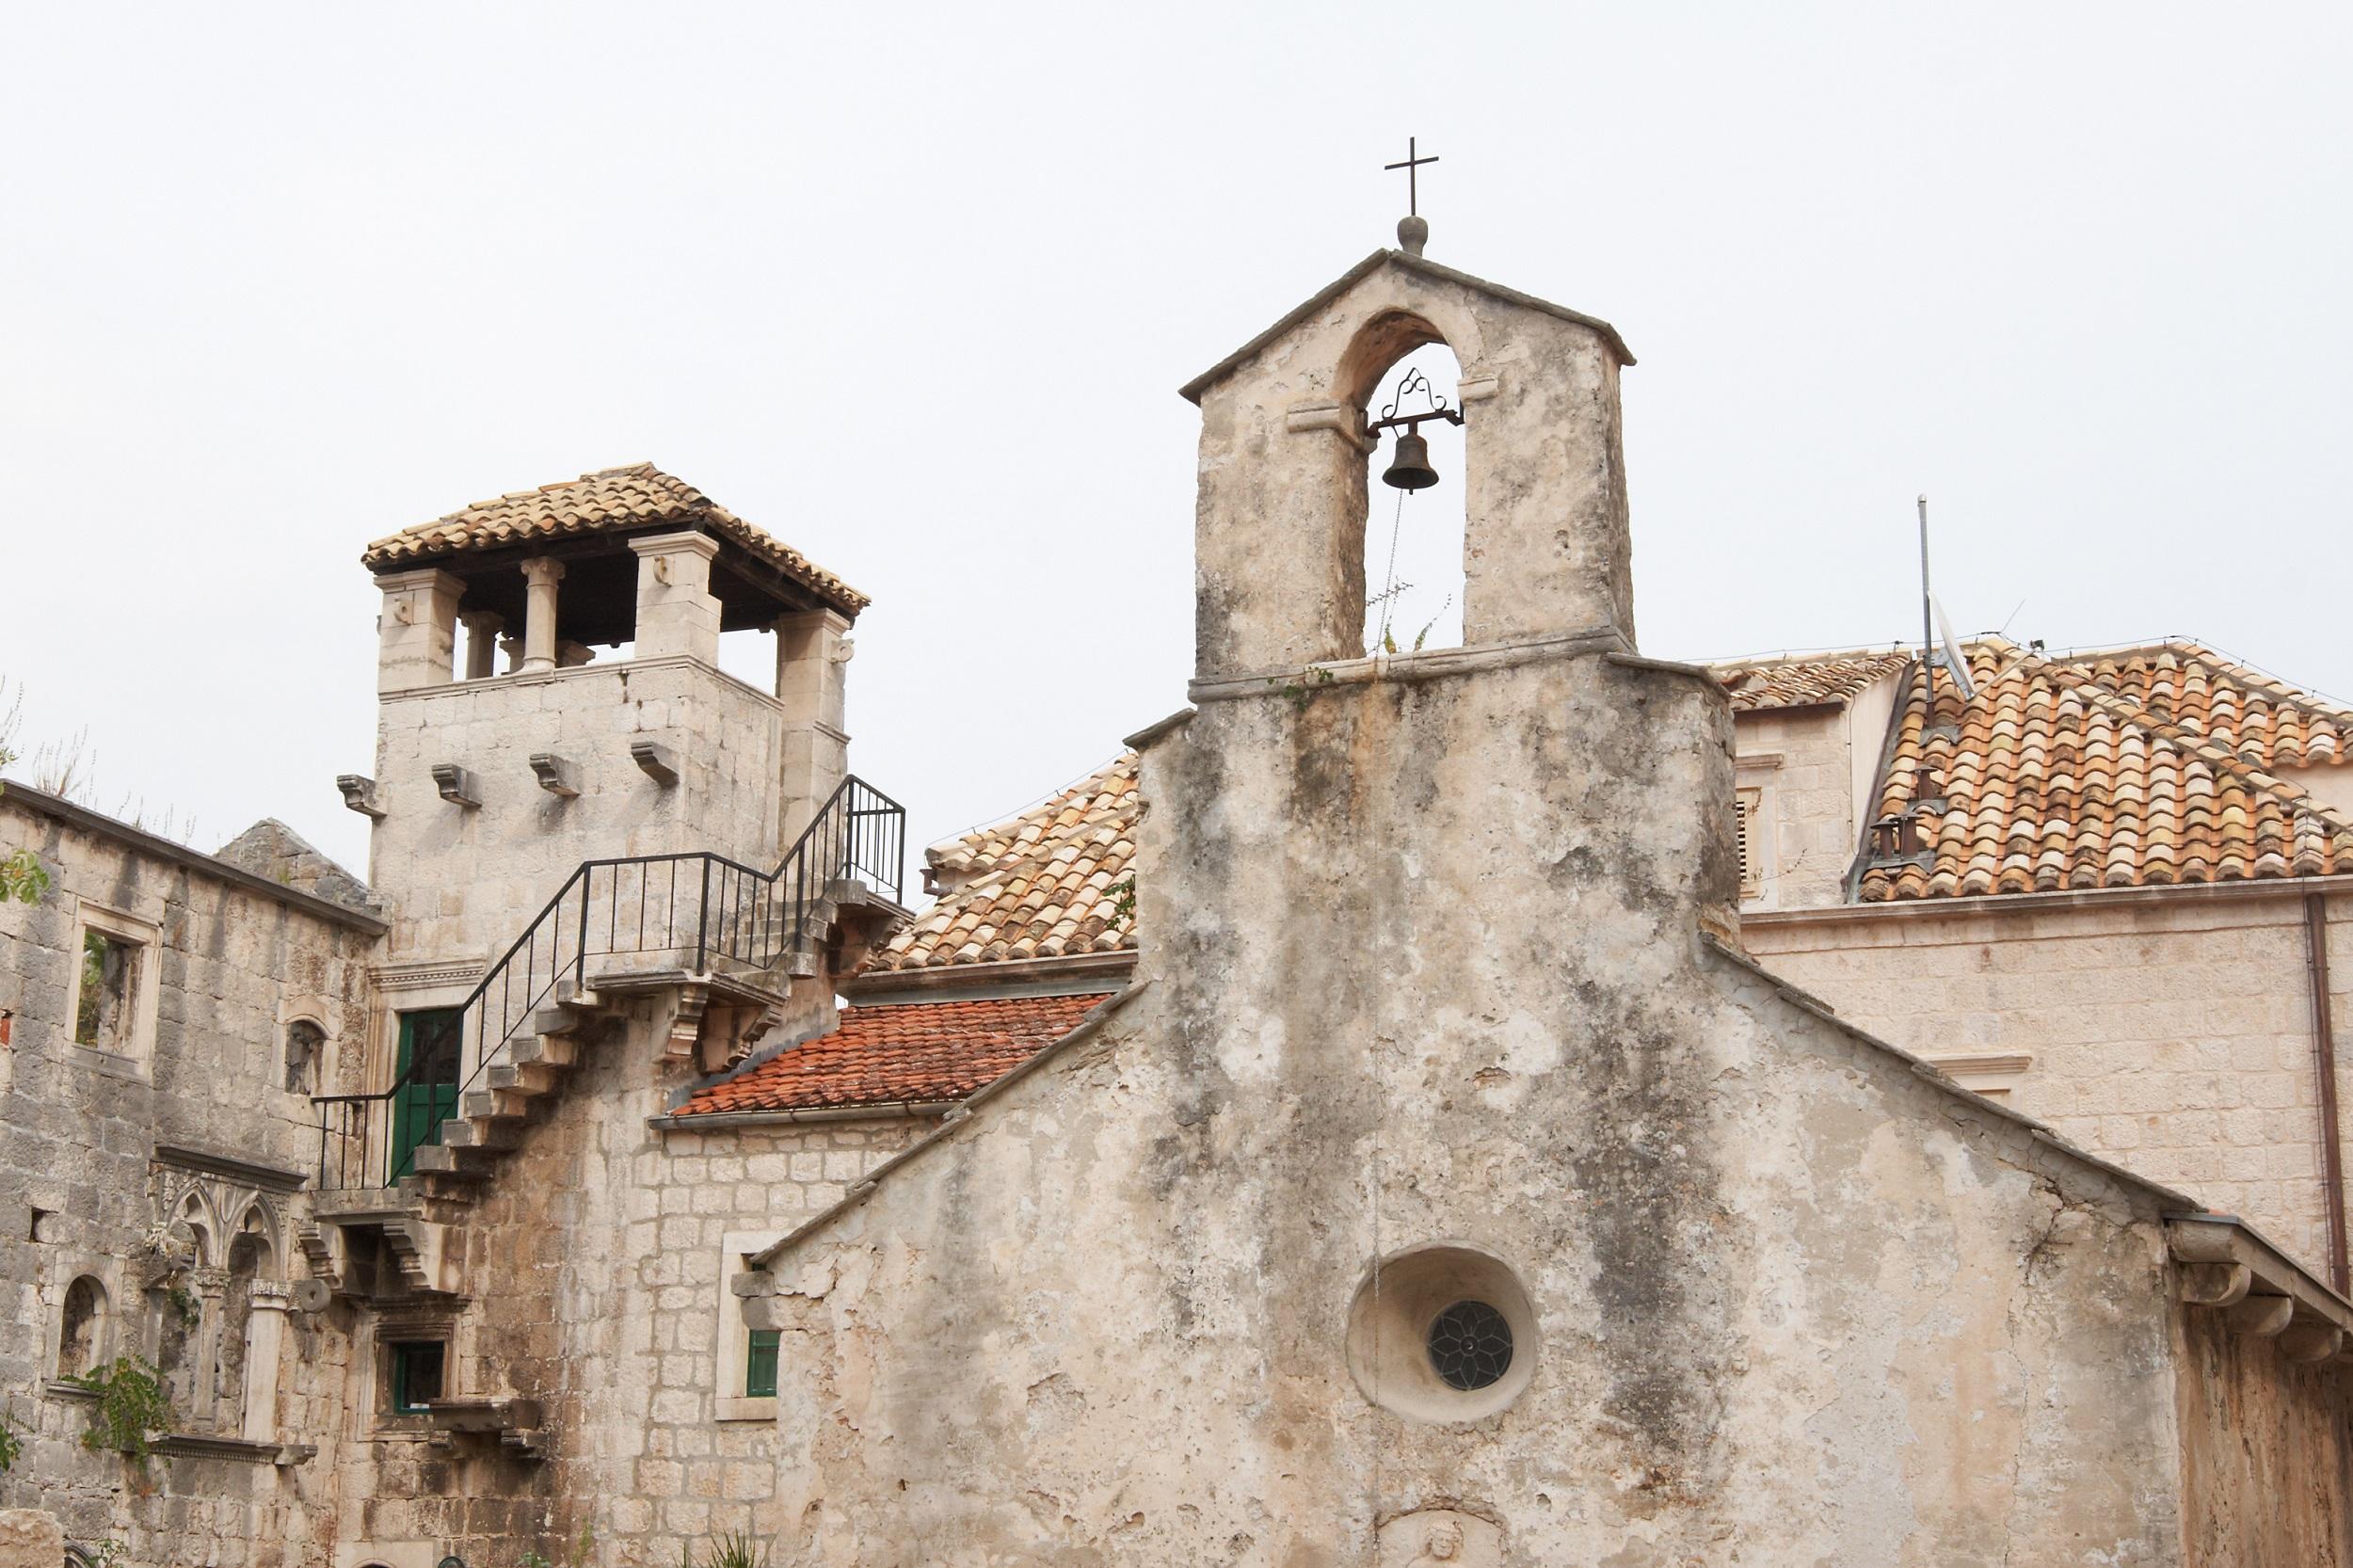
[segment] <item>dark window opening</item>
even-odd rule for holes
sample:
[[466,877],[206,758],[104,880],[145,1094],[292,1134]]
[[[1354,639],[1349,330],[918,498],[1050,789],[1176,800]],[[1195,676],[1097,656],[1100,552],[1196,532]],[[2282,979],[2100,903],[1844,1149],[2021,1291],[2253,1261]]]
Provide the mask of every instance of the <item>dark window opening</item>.
[[775,1397],[777,1390],[777,1370],[780,1330],[751,1330],[748,1341],[744,1395],[748,1398]]
[[74,1039],[77,1045],[123,1053],[130,1046],[130,1005],[136,974],[138,947],[95,931],[85,931]]
[[1442,1380],[1456,1390],[1474,1391],[1497,1384],[1509,1369],[1514,1350],[1510,1324],[1497,1309],[1483,1302],[1463,1301],[1446,1308],[1432,1323],[1425,1340],[1430,1360]]
[[64,1298],[57,1368],[59,1377],[83,1376],[92,1371],[100,1360],[103,1347],[101,1343],[105,1300],[104,1289],[93,1277],[83,1275],[72,1281]]
[[391,1375],[390,1410],[396,1415],[424,1413],[431,1401],[442,1398],[446,1346],[442,1341],[398,1342],[388,1346]]
[[297,1019],[288,1027],[285,1043],[284,1085],[288,1092],[306,1095],[317,1093],[317,1071],[325,1038],[324,1032],[318,1024],[309,1019]]

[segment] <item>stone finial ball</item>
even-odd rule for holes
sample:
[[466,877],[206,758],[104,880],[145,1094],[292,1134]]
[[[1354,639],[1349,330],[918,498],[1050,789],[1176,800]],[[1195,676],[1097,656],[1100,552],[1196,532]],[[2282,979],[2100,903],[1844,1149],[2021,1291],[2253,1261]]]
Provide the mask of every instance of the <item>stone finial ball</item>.
[[1422,253],[1430,232],[1428,221],[1417,216],[1410,216],[1399,221],[1398,235],[1401,248],[1408,253],[1418,256]]

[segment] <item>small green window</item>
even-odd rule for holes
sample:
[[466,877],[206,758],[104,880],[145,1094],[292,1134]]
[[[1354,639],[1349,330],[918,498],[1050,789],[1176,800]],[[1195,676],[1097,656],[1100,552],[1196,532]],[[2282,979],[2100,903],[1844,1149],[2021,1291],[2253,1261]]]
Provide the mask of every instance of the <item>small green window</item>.
[[751,1330],[748,1340],[744,1394],[748,1398],[769,1398],[776,1395],[778,1352],[780,1330]]
[[391,1410],[396,1414],[415,1414],[426,1411],[431,1401],[442,1396],[446,1347],[441,1341],[394,1343],[389,1347],[391,1368]]

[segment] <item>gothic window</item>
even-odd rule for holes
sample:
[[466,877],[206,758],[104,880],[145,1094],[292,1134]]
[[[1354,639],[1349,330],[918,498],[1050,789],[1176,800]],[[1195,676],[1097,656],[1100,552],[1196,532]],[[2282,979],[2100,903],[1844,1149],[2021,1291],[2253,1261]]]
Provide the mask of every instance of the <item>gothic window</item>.
[[325,1032],[318,1023],[307,1018],[294,1020],[286,1032],[284,1060],[284,1087],[290,1093],[309,1095],[317,1093],[319,1065],[325,1042]]
[[93,1276],[79,1275],[69,1286],[64,1299],[56,1374],[61,1378],[85,1375],[95,1368],[103,1357],[107,1299],[104,1288]]
[[421,1414],[427,1410],[431,1401],[442,1397],[447,1346],[441,1340],[395,1342],[387,1347],[389,1368],[389,1413],[397,1415]]
[[744,1393],[746,1398],[773,1398],[777,1393],[777,1371],[780,1330],[750,1330],[745,1361],[746,1370]]

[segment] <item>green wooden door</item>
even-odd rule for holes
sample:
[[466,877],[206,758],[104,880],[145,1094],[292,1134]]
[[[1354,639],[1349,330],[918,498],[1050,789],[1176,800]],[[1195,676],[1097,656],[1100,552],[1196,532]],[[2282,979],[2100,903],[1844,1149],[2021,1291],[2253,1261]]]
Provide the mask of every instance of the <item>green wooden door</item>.
[[401,1014],[394,1084],[387,1187],[414,1173],[414,1150],[421,1145],[439,1145],[442,1122],[455,1114],[457,1100],[463,1014],[457,1009],[427,1009]]

